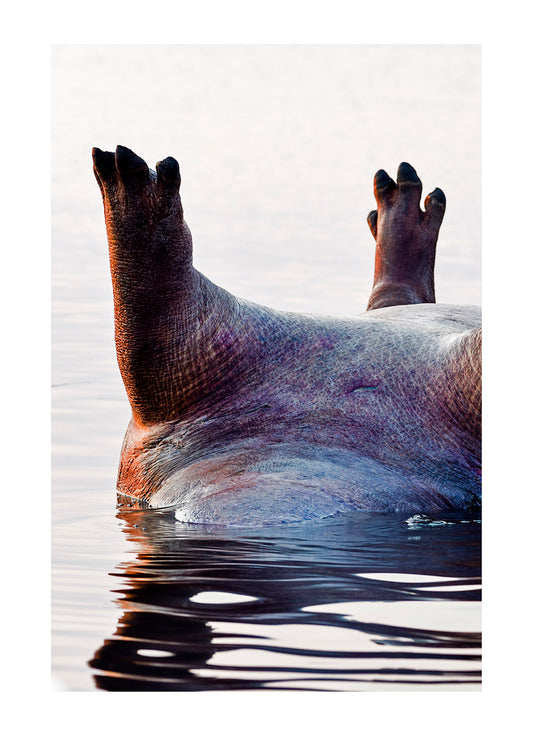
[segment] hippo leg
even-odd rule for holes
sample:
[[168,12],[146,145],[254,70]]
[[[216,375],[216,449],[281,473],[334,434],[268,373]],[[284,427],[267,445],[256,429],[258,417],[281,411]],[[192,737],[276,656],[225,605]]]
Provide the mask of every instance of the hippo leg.
[[156,164],[156,172],[150,170],[143,160],[127,148],[118,146],[115,153],[93,149],[94,171],[102,193],[109,246],[115,314],[115,335],[118,363],[137,425],[152,425],[180,415],[189,406],[210,392],[212,384],[221,376],[216,371],[229,371],[228,360],[216,359],[206,367],[206,352],[214,348],[213,343],[224,322],[231,323],[235,316],[235,299],[194,270],[192,262],[192,236],[184,219],[179,190],[181,181],[178,162],[170,156]]
[[384,170],[377,171],[374,181],[374,192],[377,203],[377,210],[372,211],[367,218],[370,229],[376,241],[375,270],[373,286],[369,300],[367,310],[399,305],[426,303],[435,303],[434,268],[436,245],[440,226],[444,215],[446,202],[444,194],[438,187],[426,197],[423,212],[420,208],[422,184],[414,168],[405,161],[399,165],[396,183]]

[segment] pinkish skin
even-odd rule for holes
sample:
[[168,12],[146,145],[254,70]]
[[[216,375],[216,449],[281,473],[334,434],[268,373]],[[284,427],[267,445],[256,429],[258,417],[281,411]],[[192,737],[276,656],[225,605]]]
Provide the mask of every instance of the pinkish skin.
[[425,212],[420,209],[421,183],[412,166],[401,163],[396,183],[382,170],[374,178],[378,209],[367,218],[376,242],[375,278],[367,312],[346,319],[280,312],[239,299],[210,282],[192,266],[192,236],[183,218],[178,164],[171,156],[157,164],[155,173],[129,149],[118,146],[115,153],[93,149],[94,170],[103,195],[113,285],[118,362],[133,414],[125,437],[118,476],[119,501],[135,507],[175,507],[177,520],[193,523],[246,526],[283,523],[323,517],[354,508],[377,511],[432,512],[467,506],[480,495],[481,319],[479,307],[435,305],[433,274],[436,243],[445,207],[445,196],[438,188],[425,199]]

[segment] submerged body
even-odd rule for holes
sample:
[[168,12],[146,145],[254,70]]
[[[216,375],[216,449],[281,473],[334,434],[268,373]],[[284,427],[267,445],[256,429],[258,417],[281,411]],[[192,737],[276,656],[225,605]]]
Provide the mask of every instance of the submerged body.
[[345,509],[428,511],[468,505],[480,495],[480,309],[434,304],[433,267],[437,236],[444,209],[444,197],[438,189],[426,201],[426,214],[419,210],[421,183],[411,167],[402,162],[397,185],[381,171],[376,177],[377,213],[370,213],[369,224],[377,242],[375,279],[368,311],[348,319],[279,312],[237,299],[211,283],[192,267],[192,243],[181,209],[177,163],[170,158],[158,164],[156,176],[131,151],[118,147],[116,154],[95,151],[95,170],[104,196],[114,290],[118,359],[133,414],[124,442],[118,478],[118,491],[128,502],[153,507],[175,507],[178,520],[194,523],[249,525],[288,522],[326,516]]

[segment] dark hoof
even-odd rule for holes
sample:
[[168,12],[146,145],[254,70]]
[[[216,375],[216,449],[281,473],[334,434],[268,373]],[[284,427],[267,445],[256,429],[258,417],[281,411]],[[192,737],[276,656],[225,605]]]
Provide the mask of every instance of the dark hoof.
[[181,180],[178,162],[173,157],[169,156],[156,164],[156,170],[158,178],[168,183],[174,184],[178,184],[178,189],[180,184]]
[[425,220],[426,227],[434,232],[438,233],[441,224],[446,210],[446,198],[443,191],[439,188],[437,188],[427,196],[424,202],[424,207],[426,215]]
[[402,162],[399,166],[397,175],[398,189],[399,195],[409,208],[413,208],[415,204],[418,211],[422,192],[422,183],[413,167],[408,162]]
[[435,188],[435,190],[428,195],[425,200],[424,204],[424,208],[427,210],[431,205],[436,204],[440,205],[445,208],[446,206],[446,198],[444,192],[439,188]]
[[410,164],[406,162],[402,162],[399,166],[397,176],[397,180],[398,184],[403,183],[409,183],[422,184],[414,168]]
[[392,195],[396,189],[396,185],[392,178],[383,170],[379,170],[374,177],[374,192],[377,201]]
[[372,210],[367,217],[367,223],[375,240],[377,237],[377,226],[378,214],[377,210]]
[[147,165],[143,159],[138,156],[130,149],[119,145],[116,149],[115,158],[116,168],[120,175],[124,177],[134,176],[138,177],[143,176],[147,178],[149,175],[149,170]]
[[92,151],[93,163],[94,168],[97,174],[102,180],[106,180],[114,174],[116,169],[115,160],[115,155],[113,152],[103,151],[96,147],[94,147]]

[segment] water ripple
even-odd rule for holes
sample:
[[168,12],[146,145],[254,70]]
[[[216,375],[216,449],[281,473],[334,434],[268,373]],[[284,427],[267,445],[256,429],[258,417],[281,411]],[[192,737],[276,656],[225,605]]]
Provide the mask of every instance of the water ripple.
[[104,640],[90,661],[96,688],[110,690],[189,690],[252,689],[339,690],[476,689],[480,681],[480,525],[460,516],[448,515],[449,526],[426,528],[413,540],[402,516],[355,513],[300,526],[260,529],[238,533],[177,524],[171,512],[146,511],[119,515],[131,555],[112,572],[117,585],[113,592],[121,615],[114,635]]

